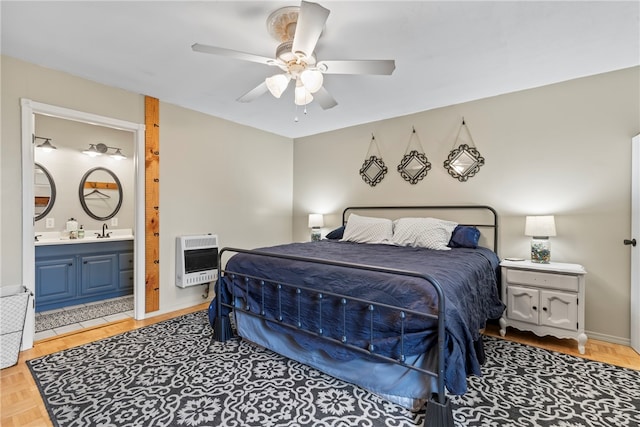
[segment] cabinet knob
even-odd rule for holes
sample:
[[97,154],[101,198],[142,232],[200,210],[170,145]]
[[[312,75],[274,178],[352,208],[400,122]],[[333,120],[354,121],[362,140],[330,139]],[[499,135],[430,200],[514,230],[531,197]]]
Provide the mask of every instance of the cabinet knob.
[[635,247],[637,243],[635,238],[634,238],[630,240],[628,239],[626,239],[623,241],[624,245],[630,245]]
[[533,311],[534,310],[537,310],[537,306],[532,306]]
[[545,311],[547,311],[547,307],[543,307],[543,311],[547,312]]

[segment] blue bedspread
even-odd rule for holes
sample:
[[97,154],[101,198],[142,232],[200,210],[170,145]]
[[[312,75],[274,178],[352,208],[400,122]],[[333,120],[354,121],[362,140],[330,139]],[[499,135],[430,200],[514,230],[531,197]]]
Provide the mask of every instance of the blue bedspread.
[[[247,296],[245,281],[236,279],[233,287],[231,275],[224,275],[223,300],[228,303],[231,299],[229,294],[245,299],[254,312],[259,311],[263,300],[272,317],[281,312],[286,322],[293,323],[302,320],[303,327],[318,331],[321,326],[325,335],[340,339],[346,333],[349,343],[366,349],[369,344],[375,344],[375,352],[396,358],[400,354],[399,313],[376,309],[374,339],[371,343],[370,328],[366,306],[349,306],[345,323],[342,318],[342,308],[337,300],[323,299],[321,320],[317,294],[304,295],[314,303],[303,306],[302,317],[298,316],[297,306],[279,306],[276,298],[275,282],[288,283],[338,293],[427,313],[436,313],[438,296],[428,282],[420,278],[384,274],[370,271],[347,272],[345,268],[250,255],[239,253],[229,259],[225,271],[267,278],[274,282],[265,286],[251,286]],[[480,364],[474,343],[479,337],[479,331],[488,319],[498,318],[505,308],[498,296],[497,272],[499,260],[491,250],[484,248],[471,249],[463,248],[441,251],[417,248],[329,241],[290,244],[258,249],[263,252],[294,255],[413,271],[431,276],[439,282],[445,294],[446,346],[445,384],[451,393],[462,394],[466,391],[466,377],[471,374],[480,375]],[[406,337],[403,343],[403,354],[408,355],[422,354],[436,343],[437,324],[434,320],[408,316],[405,322]],[[314,337],[302,334],[295,339],[306,348],[322,348],[338,360],[354,357],[353,352]],[[271,328],[283,328],[273,321]]]

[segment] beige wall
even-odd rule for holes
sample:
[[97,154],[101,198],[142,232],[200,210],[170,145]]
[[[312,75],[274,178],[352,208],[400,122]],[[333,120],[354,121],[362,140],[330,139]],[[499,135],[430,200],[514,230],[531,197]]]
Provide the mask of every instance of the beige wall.
[[[174,285],[174,248],[176,235],[216,232],[225,246],[255,247],[296,240],[308,240],[307,213],[326,213],[327,231],[338,224],[342,209],[348,205],[382,204],[476,203],[493,205],[500,214],[500,256],[528,256],[529,240],[523,234],[525,214],[555,214],[559,236],[552,239],[552,260],[583,263],[587,270],[586,329],[595,337],[624,342],[629,338],[629,251],[621,242],[630,234],[630,139],[640,131],[640,68],[629,69],[358,126],[296,140],[292,147],[290,140],[164,103],[160,103],[161,257],[161,309],[200,301],[201,289],[178,290]],[[1,242],[0,285],[21,283],[21,196],[20,97],[138,123],[144,122],[144,97],[2,56],[2,111],[0,236]],[[451,148],[463,115],[486,163],[477,176],[462,184],[449,176],[441,165]],[[433,167],[424,180],[415,185],[407,184],[395,170],[404,152],[414,126]],[[384,180],[372,189],[358,175],[373,132],[389,170]]]
[[[640,131],[640,67],[614,72],[358,126],[295,140],[294,150],[294,239],[308,239],[307,214],[311,212],[327,213],[323,235],[339,223],[342,210],[347,206],[378,204],[489,204],[498,210],[500,225],[500,256],[528,257],[529,238],[524,236],[524,216],[534,214],[555,214],[558,236],[552,239],[552,260],[579,263],[587,268],[586,328],[593,336],[626,343],[630,335],[630,249],[621,242],[630,235],[630,139]],[[442,165],[452,147],[463,116],[466,121],[478,149],[486,160],[478,175],[462,183],[450,177]],[[404,154],[414,125],[432,167],[425,179],[414,186],[403,180],[395,168]],[[361,178],[358,172],[365,158],[373,132],[389,171],[380,184],[371,188]]]
[[[161,208],[160,219],[160,310],[164,311],[201,302],[202,287],[179,289],[175,286],[175,239],[176,235],[213,232],[218,234],[223,245],[250,247],[281,243],[291,240],[292,175],[293,148],[291,140],[160,102],[160,204]],[[22,283],[22,211],[20,119],[20,97],[40,102],[137,123],[144,123],[144,96],[102,85],[80,78],[2,56],[2,112],[0,233],[1,237],[0,282],[1,286]]]
[[[162,260],[172,260],[161,264],[161,276],[174,283],[175,271],[175,236],[210,232],[217,234],[222,246],[252,248],[290,242],[291,233],[293,149],[291,140],[161,102],[160,109],[160,138],[161,142],[160,165],[160,204],[162,208],[160,218],[161,236],[160,255]],[[189,292],[198,297],[202,292],[202,286],[195,289],[181,289],[171,286],[163,288],[161,303],[167,305]]]

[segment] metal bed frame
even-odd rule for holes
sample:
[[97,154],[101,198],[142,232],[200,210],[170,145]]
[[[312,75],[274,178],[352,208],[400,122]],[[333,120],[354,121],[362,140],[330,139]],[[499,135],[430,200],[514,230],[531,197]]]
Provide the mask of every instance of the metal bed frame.
[[[223,267],[223,258],[226,254],[241,253],[257,256],[285,259],[294,262],[306,262],[343,267],[357,271],[371,271],[413,277],[424,280],[434,288],[438,298],[437,313],[445,313],[445,299],[441,286],[436,279],[426,274],[396,269],[384,268],[376,266],[289,255],[269,253],[264,251],[225,247],[219,251],[218,268],[218,280],[216,284],[216,294],[217,312],[214,324],[214,339],[223,342],[233,337],[229,317],[222,314],[223,307],[273,322],[285,327],[331,342],[382,361],[400,365],[436,379],[437,383],[436,397],[432,395],[427,404],[424,426],[454,426],[451,405],[445,393],[444,373],[445,369],[445,317],[437,314],[418,312],[401,307],[362,299],[342,294],[321,291],[296,284],[275,282],[267,278],[251,276],[238,272],[230,271]],[[437,323],[437,371],[433,371],[405,363],[404,344],[404,325],[407,315],[435,319]],[[399,330],[401,355],[396,359],[377,353],[373,341],[373,320],[375,311],[382,309],[397,310],[400,320]],[[345,225],[347,211],[384,210],[488,210],[493,218],[492,223],[462,224],[493,228],[494,252],[497,252],[497,212],[489,206],[465,205],[457,206],[401,206],[347,207],[342,213],[342,220]],[[370,343],[366,349],[351,344],[346,334],[346,308],[353,304],[365,305],[369,314],[368,319],[362,320],[369,323]],[[343,327],[341,340],[328,336],[322,326],[322,303],[328,298],[334,298],[340,301],[342,312],[341,320]],[[300,317],[303,293],[315,296],[315,301],[309,303],[318,305],[318,330],[310,330],[303,327]],[[258,294],[261,295],[260,308],[258,312],[252,311],[248,304],[243,307],[235,304],[235,286],[243,286],[248,295],[251,287],[259,286]],[[295,309],[297,320],[289,323],[282,315],[282,295],[287,288],[295,294]],[[277,294],[277,315],[267,312],[264,295],[266,286],[273,286]],[[219,288],[222,278],[228,274],[234,282],[230,303],[224,302],[218,296],[222,295]],[[235,285],[239,279],[241,285]]]

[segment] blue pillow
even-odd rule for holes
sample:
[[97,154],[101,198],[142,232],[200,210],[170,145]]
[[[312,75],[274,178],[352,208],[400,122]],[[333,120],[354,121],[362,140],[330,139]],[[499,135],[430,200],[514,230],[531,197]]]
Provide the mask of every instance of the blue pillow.
[[477,248],[480,235],[480,231],[476,227],[472,226],[466,226],[458,225],[454,230],[450,239],[449,246],[453,248]]
[[340,227],[328,233],[325,237],[332,240],[342,239],[344,233],[345,227],[343,226]]

